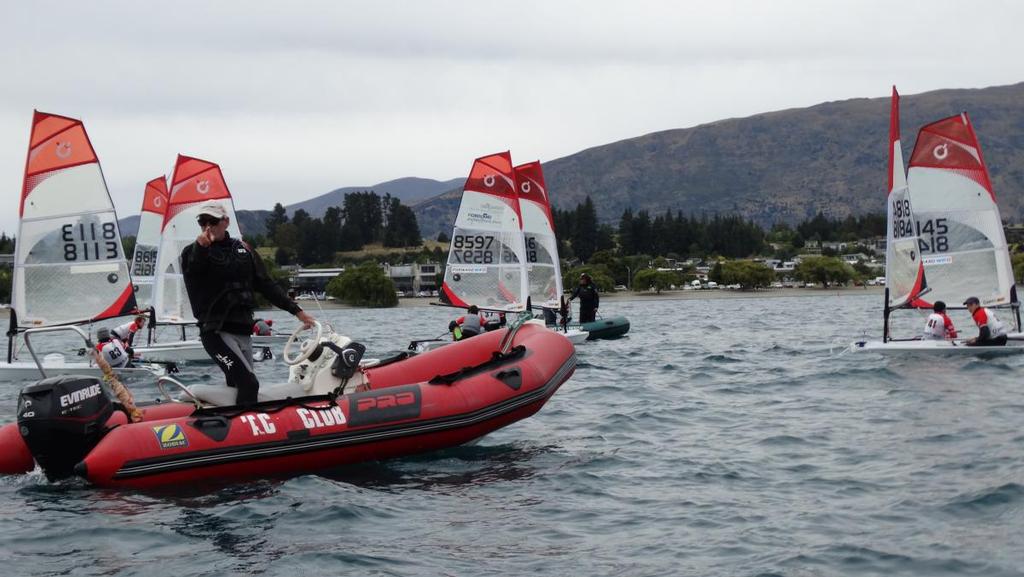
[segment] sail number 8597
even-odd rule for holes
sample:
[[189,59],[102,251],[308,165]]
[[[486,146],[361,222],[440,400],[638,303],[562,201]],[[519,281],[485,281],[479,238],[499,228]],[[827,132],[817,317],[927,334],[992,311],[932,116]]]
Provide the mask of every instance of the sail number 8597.
[[495,241],[494,237],[489,235],[454,235],[452,242],[452,253],[457,262],[469,264],[494,264],[494,253],[491,249]]

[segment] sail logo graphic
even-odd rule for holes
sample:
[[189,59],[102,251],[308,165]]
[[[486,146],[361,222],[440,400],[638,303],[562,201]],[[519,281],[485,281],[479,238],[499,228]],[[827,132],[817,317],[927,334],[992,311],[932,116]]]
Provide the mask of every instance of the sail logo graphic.
[[70,157],[72,153],[72,146],[70,142],[56,142],[56,150],[55,152],[57,157],[62,159],[66,159]]
[[494,186],[496,181],[495,175],[489,174],[484,177],[483,182],[485,186],[489,188]]
[[493,218],[489,213],[485,212],[472,212],[467,214],[467,220],[471,223],[493,223]]
[[528,182],[523,182],[520,186],[521,193],[525,194],[529,194],[531,191],[531,183],[527,181]]
[[153,426],[152,428],[160,445],[161,449],[168,449],[188,447],[188,441],[183,429],[177,424]]
[[938,160],[943,160],[947,158],[949,154],[948,144],[944,143],[937,146],[933,149],[933,156]]
[[156,208],[160,208],[162,206],[163,202],[162,197],[158,194],[156,195],[155,195],[152,202],[153,204]]
[[196,187],[197,192],[204,195],[209,193],[210,185],[208,180],[202,180],[197,182]]

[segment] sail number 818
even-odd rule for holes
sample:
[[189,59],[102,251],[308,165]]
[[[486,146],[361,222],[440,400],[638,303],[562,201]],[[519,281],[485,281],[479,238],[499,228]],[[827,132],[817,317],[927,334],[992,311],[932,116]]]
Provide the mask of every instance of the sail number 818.
[[938,218],[933,220],[917,221],[917,234],[919,238],[919,248],[922,253],[940,253],[947,252],[949,249],[947,218]]

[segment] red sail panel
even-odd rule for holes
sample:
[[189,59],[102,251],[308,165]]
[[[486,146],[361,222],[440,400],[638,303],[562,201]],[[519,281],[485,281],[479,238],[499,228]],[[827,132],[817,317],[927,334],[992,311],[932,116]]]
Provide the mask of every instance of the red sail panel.
[[143,203],[142,210],[160,215],[164,215],[167,209],[169,198],[166,181],[165,177],[161,176],[150,181],[146,184]]
[[176,215],[188,206],[213,200],[230,199],[231,195],[225,181],[219,165],[205,160],[179,155],[175,167],[171,183],[169,208],[165,214],[164,226]]
[[97,157],[82,123],[80,120],[35,111],[34,115],[19,211],[19,215],[24,215],[24,204],[27,197],[37,185],[58,170],[88,163],[97,162]]
[[919,167],[946,169],[978,183],[988,191],[994,202],[995,197],[977,138],[966,112],[921,127],[910,162],[910,168]]
[[553,232],[554,230],[554,222],[540,160],[514,167],[516,184],[521,198],[525,198],[533,201],[544,207],[545,212]]
[[475,159],[470,174],[463,189],[487,194],[499,197],[513,208],[521,221],[521,213],[515,187],[514,172],[510,152],[508,151]]

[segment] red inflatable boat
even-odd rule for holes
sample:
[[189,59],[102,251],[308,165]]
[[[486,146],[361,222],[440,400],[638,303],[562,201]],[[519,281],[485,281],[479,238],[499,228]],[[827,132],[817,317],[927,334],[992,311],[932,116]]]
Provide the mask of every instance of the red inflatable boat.
[[574,371],[577,361],[572,343],[556,332],[528,322],[510,336],[509,329],[491,332],[423,354],[364,369],[362,391],[343,394],[295,397],[263,402],[247,408],[237,406],[196,408],[191,404],[169,403],[141,407],[145,420],[129,424],[123,412],[116,411],[97,380],[83,377],[55,377],[25,387],[19,400],[19,421],[0,428],[0,473],[23,473],[38,463],[51,479],[75,473],[100,486],[144,487],[205,480],[220,481],[301,473],[362,461],[383,459],[461,445],[537,412]]

